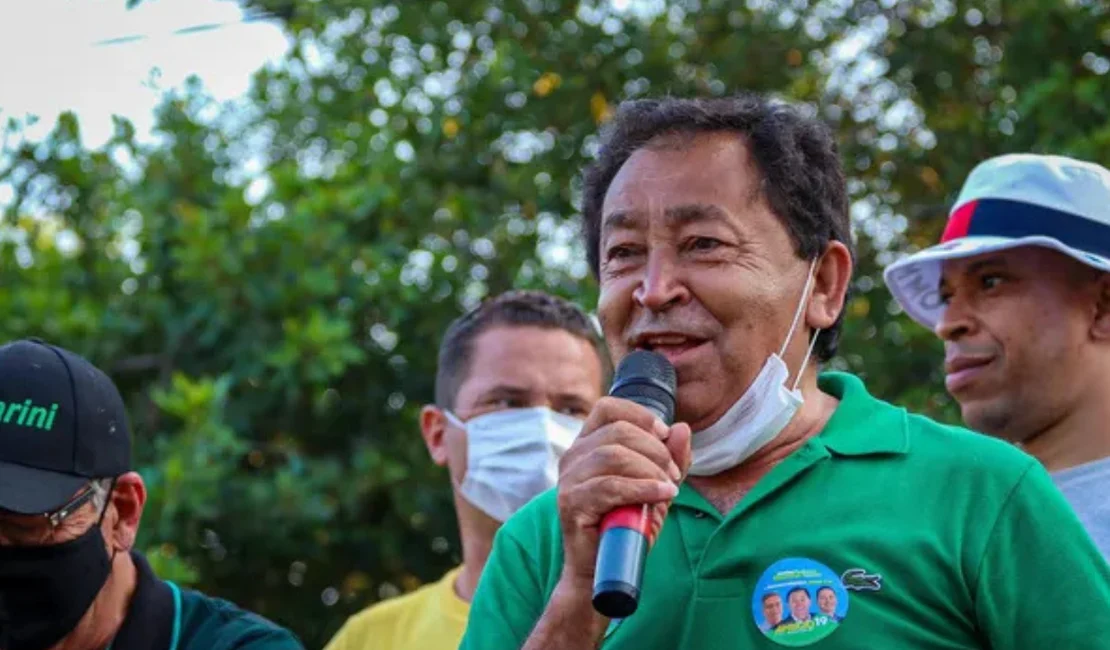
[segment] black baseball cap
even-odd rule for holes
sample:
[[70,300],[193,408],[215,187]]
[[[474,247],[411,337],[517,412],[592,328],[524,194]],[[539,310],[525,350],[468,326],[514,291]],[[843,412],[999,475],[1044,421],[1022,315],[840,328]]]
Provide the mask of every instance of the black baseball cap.
[[39,514],[53,511],[68,502],[89,480],[119,476],[131,470],[131,437],[123,401],[115,385],[107,375],[77,354],[37,339],[28,339],[0,345],[0,509],[21,514]]

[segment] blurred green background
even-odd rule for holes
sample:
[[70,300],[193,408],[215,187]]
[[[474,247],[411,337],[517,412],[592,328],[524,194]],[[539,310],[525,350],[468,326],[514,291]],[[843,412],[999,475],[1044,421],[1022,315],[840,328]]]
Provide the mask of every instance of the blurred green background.
[[552,0],[376,2],[349,0],[251,0],[244,7],[278,24],[295,44],[284,61],[256,72],[248,102],[217,104],[198,80],[167,96],[157,112],[157,144],[142,144],[122,118],[110,143],[91,151],[81,143],[77,117],[64,114],[48,137],[30,141],[21,120],[9,120],[2,135],[0,182],[11,194],[0,221],[0,340],[37,335],[82,352],[114,376],[129,402],[138,458],[151,494],[139,544],[164,576],[235,601],[294,629],[311,648],[320,648],[348,615],[372,602],[413,589],[460,561],[447,477],[428,460],[417,429],[417,408],[432,396],[436,344],[447,322],[484,296],[513,287],[544,287],[593,309],[596,293],[577,240],[578,170],[596,151],[598,127],[624,97],[713,95],[749,88],[807,103],[836,129],[849,177],[860,257],[841,354],[830,365],[862,374],[876,394],[950,422],[959,417],[942,390],[938,344],[897,310],[881,281],[880,268],[901,253],[934,242],[965,174],[982,158],[1010,151],[1052,152],[1110,163],[1110,4],[1100,0],[909,1],[791,0],[560,1]]

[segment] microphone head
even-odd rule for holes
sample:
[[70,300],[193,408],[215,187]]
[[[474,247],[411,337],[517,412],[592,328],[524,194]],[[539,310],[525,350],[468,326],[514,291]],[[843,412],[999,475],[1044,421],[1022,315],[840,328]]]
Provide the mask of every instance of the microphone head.
[[667,425],[673,424],[675,411],[677,380],[676,372],[672,364],[663,356],[654,352],[643,350],[637,350],[625,356],[618,365],[609,395],[633,401],[651,410]]

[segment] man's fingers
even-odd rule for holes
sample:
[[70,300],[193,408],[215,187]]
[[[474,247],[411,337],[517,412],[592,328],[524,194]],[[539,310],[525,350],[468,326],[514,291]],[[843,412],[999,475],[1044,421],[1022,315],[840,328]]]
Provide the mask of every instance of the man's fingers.
[[653,505],[651,515],[652,521],[649,538],[649,542],[652,546],[660,534],[671,502],[658,503]]
[[677,494],[678,488],[673,482],[648,479],[633,479],[610,476],[600,476],[585,481],[563,495],[563,499],[568,511],[578,513],[586,518],[591,523],[596,523],[608,512],[620,506],[669,502]]
[[580,437],[594,435],[600,429],[608,424],[620,421],[625,421],[647,432],[652,433],[659,439],[665,439],[669,434],[669,428],[653,413],[648,409],[629,400],[611,397],[603,397],[594,406],[583,427]]
[[596,448],[590,454],[581,456],[577,462],[567,467],[559,482],[575,485],[600,477],[639,479],[647,479],[675,483],[675,479],[660,465],[634,450],[619,444],[611,444]]
[[614,444],[618,444],[647,458],[666,471],[672,480],[677,481],[681,479],[682,474],[679,466],[674,460],[668,445],[654,436],[646,435],[644,431],[626,422],[619,422],[609,425],[615,429],[613,434]]
[[670,432],[665,444],[672,459],[680,470],[680,476],[685,477],[692,461],[692,453],[691,449],[692,431],[687,423],[676,423],[671,427]]
[[586,462],[599,465],[594,469],[597,474],[609,473],[620,475],[627,475],[622,470],[630,455],[641,457],[655,464],[674,481],[680,481],[682,474],[680,467],[673,459],[668,446],[658,439],[628,422],[618,421],[607,425],[598,431],[589,439],[576,441],[560,461],[560,470],[563,475],[570,473],[574,467]]

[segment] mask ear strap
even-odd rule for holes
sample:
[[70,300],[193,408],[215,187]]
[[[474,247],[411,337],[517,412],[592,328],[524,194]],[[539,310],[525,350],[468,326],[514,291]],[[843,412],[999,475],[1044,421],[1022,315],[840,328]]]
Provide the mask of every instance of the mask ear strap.
[[114,476],[111,480],[109,488],[105,498],[105,503],[103,508],[100,513],[96,526],[100,527],[108,509],[111,504],[111,498],[118,479]]
[[466,424],[457,416],[448,409],[441,409],[445,417],[450,423],[462,429],[466,429]]
[[817,259],[816,257],[811,260],[811,264],[808,272],[802,295],[796,309],[790,328],[779,353],[780,358],[784,355],[795,331],[802,315],[813,279],[813,272]]
[[[117,484],[117,477],[112,477],[105,500],[105,504],[103,509],[94,528],[100,529],[104,518],[111,503],[111,497]],[[119,550],[118,548],[113,548],[109,560],[109,566],[113,565]]]
[[799,370],[792,388],[792,391],[796,391],[800,383],[801,378],[815,347],[821,329],[817,328],[813,334],[802,364]]
[[[813,272],[818,258],[814,257],[811,261],[802,295],[797,307],[790,329],[779,354],[780,359],[784,357],[786,349],[796,329],[807,302],[807,300],[814,276]],[[796,376],[794,384],[791,390],[796,391],[800,383],[800,381],[816,343],[820,329],[816,329],[813,334],[801,366]]]

